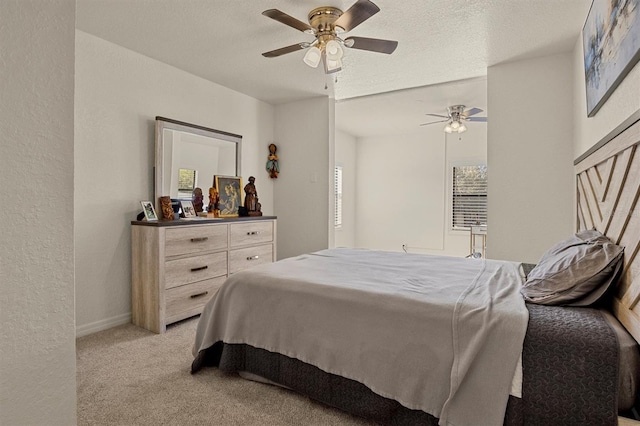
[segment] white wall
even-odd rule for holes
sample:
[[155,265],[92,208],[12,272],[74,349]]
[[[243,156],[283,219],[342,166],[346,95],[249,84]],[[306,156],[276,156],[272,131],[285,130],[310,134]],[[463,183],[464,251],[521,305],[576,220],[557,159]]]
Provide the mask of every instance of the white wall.
[[426,127],[414,133],[359,138],[357,144],[357,169],[356,246],[382,250],[401,251],[404,243],[410,252],[445,255],[464,256],[469,253],[469,236],[468,232],[450,231],[447,218],[450,188],[447,176],[450,164],[464,162],[486,162],[486,125],[482,123],[470,123],[468,132],[458,135],[446,135],[439,126]]
[[80,31],[76,31],[76,107],[75,194],[76,300],[78,336],[130,321],[131,282],[130,223],[141,209],[139,200],[151,200],[153,193],[154,136],[154,116],[162,116],[242,135],[242,174],[245,179],[254,174],[263,214],[274,214],[273,185],[264,168],[268,153],[268,145],[273,139],[274,110],[272,106]]
[[356,214],[357,196],[356,179],[357,169],[356,165],[357,157],[356,144],[357,146],[357,138],[342,131],[336,130],[335,143],[335,159],[336,165],[342,166],[343,182],[343,193],[342,224],[341,228],[334,230],[335,234],[335,247],[355,247]]
[[333,160],[329,160],[332,141],[333,129],[331,116],[333,101],[328,98],[316,98],[275,106],[275,141],[279,159],[280,173],[274,183],[275,212],[278,217],[278,258],[281,259],[327,248],[329,244],[329,213],[331,206],[329,180],[334,176],[329,173]]
[[640,109],[640,63],[637,63],[608,99],[595,116],[588,118],[587,113],[582,39],[578,38],[573,52],[574,106],[574,158],[578,157],[605,136],[628,117]]
[[487,256],[491,258],[536,263],[547,249],[573,232],[574,185],[573,166],[573,74],[572,53],[563,54],[496,65],[488,68],[488,106],[491,113],[488,125],[488,229]]
[[0,17],[0,38],[2,45],[0,65],[0,150],[0,168],[2,197],[5,215],[0,223],[0,324],[0,425],[73,425],[76,421],[73,227],[74,59],[75,0],[36,1],[8,0],[2,2]]

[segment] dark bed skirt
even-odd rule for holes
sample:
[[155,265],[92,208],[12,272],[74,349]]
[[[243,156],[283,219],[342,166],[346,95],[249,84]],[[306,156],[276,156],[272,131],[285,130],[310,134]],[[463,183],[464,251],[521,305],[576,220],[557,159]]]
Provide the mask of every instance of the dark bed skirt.
[[[598,310],[585,308],[564,308],[528,305],[530,320],[523,348],[523,399],[509,396],[504,425],[617,425],[617,385],[618,351],[616,336]],[[226,372],[249,372],[282,385],[323,403],[382,424],[393,425],[437,425],[438,419],[422,411],[409,409],[390,399],[380,396],[361,383],[325,372],[316,367],[293,358],[243,344],[229,344],[218,342],[208,349],[201,351],[192,363],[192,374],[207,366],[215,366]]]

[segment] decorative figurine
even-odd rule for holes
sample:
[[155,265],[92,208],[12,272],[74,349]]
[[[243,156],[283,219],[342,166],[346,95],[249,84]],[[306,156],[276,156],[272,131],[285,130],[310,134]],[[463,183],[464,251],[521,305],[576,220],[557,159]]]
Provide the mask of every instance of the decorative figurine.
[[245,195],[246,193],[244,206],[249,216],[262,216],[261,207],[260,203],[258,201],[257,191],[255,185],[255,177],[249,176],[249,183],[244,187]]
[[219,193],[215,187],[211,187],[209,190],[209,204],[207,210],[208,213],[207,216],[212,217],[219,217],[220,210],[219,209]]
[[161,196],[160,199],[162,213],[165,220],[174,220],[174,211],[172,206],[172,202],[170,196]]
[[192,199],[194,208],[196,212],[196,213],[204,211],[203,210],[203,196],[202,189],[198,187],[196,187],[193,192],[193,196]]
[[277,148],[275,144],[271,143],[269,146],[269,153],[268,160],[266,164],[266,169],[268,172],[270,178],[277,178],[279,172],[278,157],[276,153]]

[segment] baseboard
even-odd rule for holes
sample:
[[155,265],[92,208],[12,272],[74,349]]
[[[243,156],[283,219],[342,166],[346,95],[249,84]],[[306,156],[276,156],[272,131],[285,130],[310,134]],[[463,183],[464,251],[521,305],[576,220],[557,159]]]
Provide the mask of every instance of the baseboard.
[[117,326],[129,323],[131,322],[131,313],[128,313],[83,325],[76,327],[76,338],[88,335]]

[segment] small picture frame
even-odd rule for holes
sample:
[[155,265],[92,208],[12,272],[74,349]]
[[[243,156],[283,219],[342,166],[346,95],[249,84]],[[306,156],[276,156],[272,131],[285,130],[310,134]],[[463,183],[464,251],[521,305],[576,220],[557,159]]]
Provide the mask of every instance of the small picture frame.
[[140,202],[142,206],[145,219],[145,220],[150,221],[157,221],[158,217],[154,208],[153,204],[149,201],[142,201]]
[[220,210],[219,217],[239,217],[239,209],[242,205],[242,178],[237,176],[222,176],[216,175],[214,178],[214,185],[219,194],[219,201],[218,205]]
[[193,204],[191,200],[181,200],[180,202],[183,214],[185,218],[193,218],[197,217],[197,215]]

